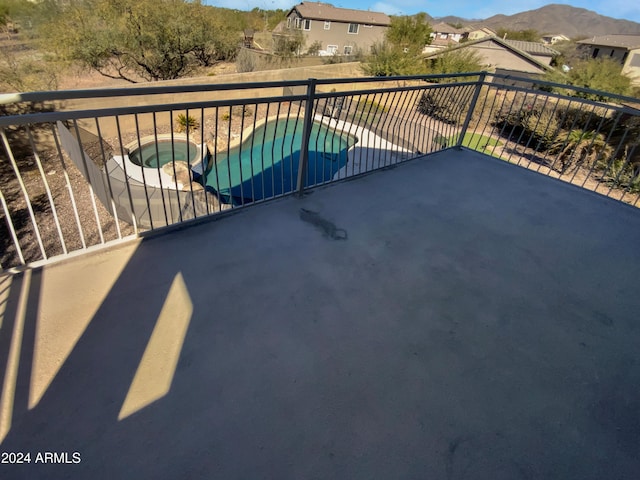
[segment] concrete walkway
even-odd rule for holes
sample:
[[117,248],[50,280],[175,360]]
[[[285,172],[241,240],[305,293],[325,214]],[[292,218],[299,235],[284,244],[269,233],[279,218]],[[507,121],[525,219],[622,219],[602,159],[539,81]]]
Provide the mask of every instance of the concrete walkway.
[[[0,277],[0,452],[30,452],[31,464],[0,465],[0,479],[147,479],[201,478],[206,479],[640,479],[640,343],[638,279],[640,275],[640,211],[616,202],[482,155],[466,152],[449,151],[313,191],[302,200],[291,197],[248,208],[216,221],[131,243],[11,277]],[[38,458],[70,462],[65,464],[35,463]]]

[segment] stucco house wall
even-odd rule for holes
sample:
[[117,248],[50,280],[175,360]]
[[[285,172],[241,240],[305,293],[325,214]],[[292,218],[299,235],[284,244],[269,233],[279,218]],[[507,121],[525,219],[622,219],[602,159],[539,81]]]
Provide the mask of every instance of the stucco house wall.
[[[302,32],[305,38],[304,50],[308,49],[315,41],[321,44],[321,50],[329,50],[329,46],[337,46],[337,54],[346,54],[344,47],[352,47],[353,53],[358,49],[362,50],[367,53],[373,44],[383,40],[387,27],[376,25],[369,25],[352,22],[344,22],[332,20],[316,20],[308,19],[303,25]],[[290,30],[294,29],[296,24],[295,19],[305,20],[297,11],[292,11],[287,18],[287,28]],[[350,25],[352,30],[356,29],[358,33],[350,33]]]
[[620,63],[622,67],[622,73],[631,78],[634,85],[640,85],[640,35],[635,35],[614,34],[596,37],[576,42],[584,48],[587,49],[591,58],[598,59],[609,58]]
[[288,13],[285,22],[281,25],[277,34],[284,35],[291,34],[298,31],[303,34],[305,41],[303,51],[307,50],[317,41],[320,46],[320,50],[341,55],[346,55],[354,53],[359,50],[368,53],[372,45],[383,40],[391,20],[385,13],[338,8],[328,4],[316,2],[302,2],[291,9]]
[[638,48],[629,50],[627,59],[622,70],[624,74],[630,77],[635,85],[640,85],[640,48]]
[[532,73],[544,73],[544,70],[524,58],[518,56],[511,51],[507,50],[503,47],[494,43],[484,42],[469,47],[477,52],[483,60],[484,65],[489,65],[494,68],[499,68],[521,72]]

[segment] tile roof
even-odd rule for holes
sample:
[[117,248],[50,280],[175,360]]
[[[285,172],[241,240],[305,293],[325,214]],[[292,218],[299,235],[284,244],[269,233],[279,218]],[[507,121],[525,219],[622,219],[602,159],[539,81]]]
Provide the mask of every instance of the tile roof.
[[[520,48],[496,36],[489,36],[486,37],[458,44],[448,49],[428,53],[423,58],[427,59],[436,57],[448,51],[452,51],[467,48],[485,43],[492,42],[499,45],[508,50],[534,64],[544,71],[554,71],[553,67],[547,65]],[[534,42],[522,42],[525,43],[536,43]]]
[[508,44],[514,47],[531,55],[552,56],[558,55],[561,53],[541,43],[516,40],[505,39],[504,41]]
[[616,47],[621,47],[631,49],[640,48],[640,35],[636,35],[610,34],[612,35],[595,36],[589,39],[585,39],[575,43],[586,45],[594,45]]
[[431,26],[432,32],[435,33],[459,34],[466,33],[466,29],[459,29],[452,26],[443,22],[439,23]]
[[292,8],[290,12],[296,9],[303,18],[315,20],[324,20],[346,22],[350,22],[362,24],[379,25],[386,26],[390,25],[391,21],[390,17],[384,13],[368,11],[338,8],[328,4],[317,2],[302,2]]

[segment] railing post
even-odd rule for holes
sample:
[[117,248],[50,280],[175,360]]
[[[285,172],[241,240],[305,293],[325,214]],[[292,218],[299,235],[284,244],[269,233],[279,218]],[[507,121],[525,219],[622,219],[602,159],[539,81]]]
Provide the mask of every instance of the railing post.
[[463,141],[472,117],[478,99],[482,88],[484,85],[486,77],[486,72],[484,71],[480,73],[474,93],[470,103],[470,106],[463,124],[459,138],[456,147],[458,149],[462,147]]
[[307,90],[307,97],[305,101],[305,110],[303,126],[301,147],[297,183],[296,194],[298,197],[302,197],[304,189],[304,184],[308,166],[308,152],[309,142],[313,120],[313,115],[315,99],[315,91],[317,79],[313,78],[310,78]]

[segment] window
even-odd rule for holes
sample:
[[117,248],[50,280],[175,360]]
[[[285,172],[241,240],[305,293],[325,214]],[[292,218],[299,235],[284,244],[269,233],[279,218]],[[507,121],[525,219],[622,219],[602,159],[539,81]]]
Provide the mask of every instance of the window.
[[298,29],[310,30],[311,24],[311,20],[307,19],[297,18],[295,20],[295,28]]
[[593,51],[592,56],[592,58],[597,58],[597,57],[599,53],[599,48],[595,48]]
[[334,55],[337,53],[338,47],[337,45],[327,45],[327,52],[332,55]]
[[329,21],[324,21],[324,30],[330,30],[331,24],[331,22]]
[[348,27],[348,33],[351,34],[357,34],[359,30],[359,24],[355,23],[350,23]]
[[343,51],[344,55],[351,55],[353,47],[351,46],[344,46],[344,47]]

